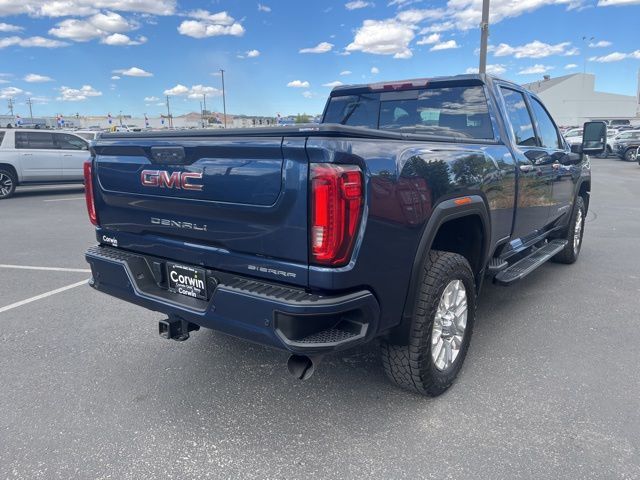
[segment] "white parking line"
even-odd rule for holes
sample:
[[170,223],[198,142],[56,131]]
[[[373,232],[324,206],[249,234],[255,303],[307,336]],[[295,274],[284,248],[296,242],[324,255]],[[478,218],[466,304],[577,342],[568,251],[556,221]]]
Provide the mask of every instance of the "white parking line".
[[81,200],[85,200],[85,197],[71,197],[67,198],[51,199],[43,200],[45,202],[58,202],[62,201]]
[[1,264],[0,263],[0,268],[15,269],[32,270],[47,271],[66,272],[85,273],[89,273],[92,271],[89,269],[83,269],[65,268],[51,267],[29,266]]
[[28,299],[17,302],[4,307],[0,308],[0,313],[2,313],[10,310],[30,303],[71,289],[87,284],[87,279],[82,281],[54,290],[32,297]]

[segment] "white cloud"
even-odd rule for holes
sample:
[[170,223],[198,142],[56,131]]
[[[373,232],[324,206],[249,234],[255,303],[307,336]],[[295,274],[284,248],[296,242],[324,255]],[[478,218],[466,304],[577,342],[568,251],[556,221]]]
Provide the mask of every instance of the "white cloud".
[[344,76],[351,75],[352,73],[351,71],[347,70],[340,72],[339,76]]
[[271,12],[271,8],[268,6],[258,3],[258,11],[267,13]]
[[574,69],[578,67],[578,65],[573,63],[569,64],[568,64],[563,68],[568,69]]
[[[491,75],[499,76],[505,73],[507,69],[505,65],[501,64],[488,64],[486,68],[486,72]],[[470,74],[477,74],[479,70],[477,67],[471,67],[466,69],[465,73]]]
[[145,97],[144,100],[146,102],[158,102],[160,99],[158,97],[152,96],[147,96],[149,97]]
[[54,80],[50,77],[47,76],[32,73],[28,74],[24,77],[24,81],[25,81],[29,83],[40,83],[53,81]]
[[640,0],[599,0],[597,6],[599,7],[612,6],[635,5],[636,5],[640,4]]
[[17,32],[23,30],[23,27],[18,26],[10,24],[0,22],[0,32]]
[[256,57],[260,56],[260,51],[254,49],[246,52],[246,57],[249,58],[256,58]]
[[430,48],[430,51],[435,51],[453,49],[459,48],[459,46],[455,40],[449,40],[447,41],[435,44],[434,46]]
[[38,36],[23,38],[16,36],[0,38],[0,49],[12,46],[17,46],[25,48],[56,48],[68,46],[68,43]]
[[304,48],[299,50],[299,53],[311,53],[318,54],[330,52],[333,49],[334,45],[328,42],[322,42],[315,46],[316,47]]
[[191,88],[188,94],[188,98],[194,99],[203,97],[203,95],[212,96],[222,96],[222,91],[216,88],[208,86],[199,85],[195,85],[191,87]]
[[145,36],[139,36],[135,40],[131,38],[127,35],[118,33],[114,33],[102,39],[101,43],[112,46],[135,46],[140,45],[146,43],[147,39]]
[[113,33],[123,33],[138,28],[138,24],[134,22],[130,22],[120,15],[114,12],[109,12],[99,13],[90,17],[88,21],[97,28],[103,31]]
[[113,75],[111,78],[111,80],[120,80],[121,78],[121,77],[117,75]]
[[374,66],[374,67],[371,68],[370,73],[374,75],[376,75],[380,73],[380,72],[379,68]]
[[82,101],[86,100],[90,97],[94,97],[101,96],[102,92],[98,91],[89,85],[83,85],[80,89],[76,89],[64,86],[59,89],[60,95],[56,100],[63,101]]
[[542,74],[546,73],[553,69],[554,67],[546,65],[538,64],[536,64],[523,69],[518,72],[519,75]]
[[553,45],[542,42],[537,40],[524,45],[514,47],[502,42],[497,46],[490,46],[489,49],[495,57],[508,56],[513,56],[516,58],[542,58],[554,55],[559,55],[570,56],[579,53],[576,48],[571,47],[571,42],[564,42]]
[[88,41],[103,36],[104,32],[87,21],[76,19],[68,19],[58,23],[55,28],[51,28],[48,33],[56,37],[82,42]]
[[411,25],[405,24],[393,19],[386,20],[365,20],[360,28],[357,29],[353,42],[346,47],[348,53],[359,51],[366,53],[381,55],[392,55],[396,58],[410,58],[412,55],[409,45],[415,36],[414,29]]
[[181,84],[177,84],[177,85],[170,89],[164,90],[164,95],[177,96],[186,96],[192,99],[200,98],[204,95],[211,96],[221,96],[223,92],[213,87],[201,85],[195,85],[189,88]]
[[314,96],[313,92],[309,91],[305,91],[301,93],[303,97],[308,99],[313,97]]
[[177,84],[177,85],[170,89],[168,89],[164,91],[164,95],[177,96],[187,95],[189,92],[189,88],[181,84]]
[[344,85],[343,82],[339,81],[334,81],[321,85],[324,87],[328,87],[333,88],[339,86]]
[[287,85],[287,87],[296,88],[309,88],[311,84],[307,81],[295,80],[290,82]]
[[424,37],[416,42],[418,46],[419,45],[435,44],[439,42],[441,38],[441,35],[437,33],[433,33],[433,34]]
[[118,69],[113,71],[113,73],[120,74],[124,76],[135,77],[152,77],[153,73],[144,70],[138,67],[131,67],[127,69]]
[[16,87],[6,87],[2,89],[0,89],[0,99],[7,99],[12,98],[18,95],[20,95],[25,92],[23,90]]
[[193,20],[185,20],[179,25],[178,30],[180,34],[196,38],[203,38],[226,35],[235,36],[243,36],[245,32],[245,28],[225,11],[220,12],[215,14],[205,10],[200,9],[186,13]]
[[426,20],[438,20],[443,18],[446,14],[445,10],[441,9],[409,9],[411,10],[400,11],[396,16],[397,20],[403,23],[413,24],[417,24],[422,22]]
[[608,47],[612,45],[612,42],[603,40],[596,42],[592,42],[587,45],[591,48],[603,48]]
[[640,50],[637,50],[630,53],[614,52],[607,55],[588,58],[592,62],[604,63],[608,63],[621,61],[627,59],[640,59]]
[[0,2],[0,16],[27,14],[33,17],[54,17],[77,16],[86,16],[95,14],[102,10],[128,12],[155,15],[171,15],[175,13],[176,7],[176,0],[24,0],[18,1],[6,0]]
[[368,7],[372,7],[375,5],[371,2],[370,2],[362,0],[353,0],[355,1],[350,1],[345,4],[345,8],[349,10],[354,10]]

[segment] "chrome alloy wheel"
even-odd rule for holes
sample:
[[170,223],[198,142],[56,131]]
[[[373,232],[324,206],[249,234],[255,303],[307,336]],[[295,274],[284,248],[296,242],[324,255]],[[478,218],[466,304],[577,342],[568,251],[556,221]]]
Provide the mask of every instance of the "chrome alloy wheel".
[[449,368],[455,361],[461,350],[467,323],[467,314],[468,310],[466,289],[463,282],[459,280],[452,280],[446,287],[442,294],[434,320],[431,338],[431,354],[434,365],[438,370],[443,371]]
[[13,186],[13,180],[8,175],[1,173],[0,174],[0,198],[7,196],[11,191]]
[[577,255],[580,249],[582,237],[583,221],[583,214],[582,210],[578,209],[575,223],[573,243],[574,253]]

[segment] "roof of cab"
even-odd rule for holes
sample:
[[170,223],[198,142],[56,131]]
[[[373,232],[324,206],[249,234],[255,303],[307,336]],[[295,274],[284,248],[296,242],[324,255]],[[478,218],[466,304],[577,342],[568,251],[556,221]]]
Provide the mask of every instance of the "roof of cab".
[[406,89],[426,87],[428,84],[439,83],[437,84],[458,83],[464,83],[468,82],[480,84],[490,84],[495,80],[521,88],[513,83],[488,74],[465,74],[461,75],[412,79],[393,81],[385,81],[367,84],[362,84],[344,85],[336,87],[331,91],[331,96],[336,96],[354,93],[359,93],[400,89]]

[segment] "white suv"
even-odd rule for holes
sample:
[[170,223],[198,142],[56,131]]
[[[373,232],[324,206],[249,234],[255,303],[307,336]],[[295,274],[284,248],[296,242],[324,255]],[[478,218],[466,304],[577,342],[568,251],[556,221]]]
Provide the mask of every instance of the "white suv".
[[0,129],[0,200],[12,196],[17,185],[44,183],[74,183],[83,181],[83,163],[90,158],[89,143],[84,139],[72,133],[33,129]]

